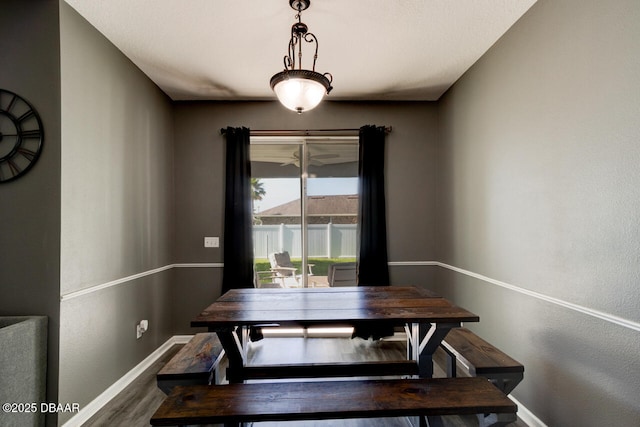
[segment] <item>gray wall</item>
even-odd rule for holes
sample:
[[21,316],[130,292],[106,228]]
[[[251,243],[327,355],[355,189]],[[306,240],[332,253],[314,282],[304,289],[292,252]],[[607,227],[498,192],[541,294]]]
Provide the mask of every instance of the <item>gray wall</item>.
[[[393,130],[387,137],[386,156],[387,201],[389,245],[389,257],[391,261],[419,261],[435,259],[438,245],[436,241],[437,147],[437,105],[429,102],[376,103],[325,102],[311,113],[298,116],[285,109],[278,102],[182,102],[175,105],[175,166],[176,264],[192,263],[205,264],[222,262],[224,199],[224,139],[219,129],[229,126],[244,126],[255,129],[299,129],[354,128],[369,124],[393,126]],[[181,333],[194,332],[188,325],[192,317],[206,306],[208,301],[219,295],[221,272],[216,268],[186,267],[176,269],[176,288],[187,291],[189,301],[176,305],[180,312],[175,315]],[[392,281],[427,284],[434,268],[416,267],[403,267],[392,269]],[[203,236],[221,236],[221,249],[212,249],[203,247]],[[195,277],[195,282],[185,277]]]
[[[1,187],[0,315],[44,314],[50,316],[49,400],[57,398],[58,354],[60,350],[60,402],[88,403],[174,334],[193,333],[188,321],[220,292],[222,250],[203,248],[203,236],[222,236],[224,141],[218,130],[229,125],[258,129],[353,128],[366,124],[393,125],[386,148],[390,261],[441,261],[441,266],[394,265],[391,269],[393,284],[419,284],[436,289],[482,317],[473,328],[526,364],[525,380],[513,395],[548,425],[636,425],[640,415],[636,397],[640,389],[638,323],[639,196],[638,59],[639,5],[632,0],[614,2],[541,0],[437,103],[325,103],[312,113],[296,116],[274,102],[218,103],[171,103],[146,77],[62,1],[3,1],[0,16],[0,86],[22,94],[34,104],[44,120],[46,147],[36,167],[22,179]],[[135,323],[143,318],[151,320],[151,331],[141,340],[135,340]]]
[[446,269],[439,272],[440,290],[464,307],[479,314],[482,322],[472,327],[526,365],[525,380],[513,394],[548,426],[639,425],[640,407],[637,396],[640,391],[640,291],[638,287],[640,251],[640,144],[639,96],[640,92],[640,4],[635,0],[604,2],[593,0],[540,1],[441,99],[442,225],[440,261],[467,271],[463,274]]
[[[20,0],[1,0],[0,9],[0,88],[15,92],[29,101],[38,112],[43,123],[45,139],[42,154],[32,170],[17,180],[0,186],[0,315],[45,315],[49,317],[47,399],[54,402],[57,396],[59,307],[60,207],[60,136],[59,25],[57,0],[32,2]],[[55,416],[48,416],[48,424],[55,424]]]
[[[170,309],[171,297],[173,221],[173,129],[171,101],[149,79],[69,6],[61,1],[61,72],[63,149],[62,160],[60,285],[61,289],[60,374],[60,402],[77,402],[83,407],[120,378],[173,335]],[[136,323],[147,318],[150,323],[149,331],[140,339],[136,340]],[[59,418],[63,421],[73,414],[63,414]],[[102,290],[104,284],[114,285]]]

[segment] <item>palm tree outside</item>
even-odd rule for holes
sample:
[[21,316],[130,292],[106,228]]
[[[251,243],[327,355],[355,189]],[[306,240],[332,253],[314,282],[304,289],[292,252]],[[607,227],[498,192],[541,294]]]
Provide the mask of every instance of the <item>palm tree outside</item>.
[[257,200],[259,201],[263,199],[266,194],[266,189],[265,191],[263,183],[260,179],[256,178],[251,178],[252,196],[252,200]]
[[[263,183],[260,179],[256,178],[251,178],[252,200],[252,213],[256,214],[255,213],[255,201],[259,201],[263,199],[266,194]],[[255,217],[253,221],[255,225],[261,224],[261,220]]]

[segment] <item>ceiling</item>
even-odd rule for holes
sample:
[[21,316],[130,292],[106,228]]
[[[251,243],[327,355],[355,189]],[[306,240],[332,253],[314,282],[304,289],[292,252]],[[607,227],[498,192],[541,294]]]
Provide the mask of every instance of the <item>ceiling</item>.
[[[316,72],[333,74],[333,89],[328,99],[341,100],[436,100],[508,30],[537,0],[312,0],[310,8],[302,13],[302,20],[319,41]],[[283,58],[287,52],[291,26],[295,21],[295,12],[285,0],[65,0],[119,49],[173,100],[261,100],[276,99],[269,86],[270,76],[284,69]],[[303,47],[303,68],[310,68],[313,52],[307,45]]]

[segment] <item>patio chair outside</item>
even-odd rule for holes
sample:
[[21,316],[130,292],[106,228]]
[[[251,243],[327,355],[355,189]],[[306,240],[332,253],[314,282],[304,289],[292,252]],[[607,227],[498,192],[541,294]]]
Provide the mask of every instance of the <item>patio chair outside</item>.
[[357,265],[355,262],[351,263],[341,263],[331,264],[328,269],[328,279],[330,287],[334,287],[357,286]]
[[254,287],[259,288],[281,288],[282,284],[274,281],[278,278],[273,271],[269,270],[265,271],[259,271],[255,270],[255,266],[254,265],[255,278],[254,283]]
[[[275,278],[282,280],[283,287],[300,287],[300,275],[296,274],[298,269],[292,263],[288,251],[278,253],[273,253],[268,256],[271,267],[271,271],[275,274]],[[308,264],[309,275],[313,275],[312,268],[312,264]]]

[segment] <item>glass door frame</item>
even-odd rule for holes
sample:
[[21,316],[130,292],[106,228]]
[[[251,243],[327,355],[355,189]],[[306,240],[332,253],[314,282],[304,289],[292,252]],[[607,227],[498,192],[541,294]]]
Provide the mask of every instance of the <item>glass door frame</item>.
[[308,144],[318,144],[324,142],[328,144],[340,144],[359,145],[359,140],[358,136],[349,135],[321,136],[250,136],[250,145],[287,145],[298,146],[300,151],[300,171],[301,229],[301,273],[302,287],[308,288],[309,265],[308,260],[308,223],[307,200],[308,158],[307,154],[309,149]]

